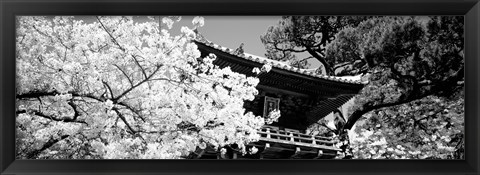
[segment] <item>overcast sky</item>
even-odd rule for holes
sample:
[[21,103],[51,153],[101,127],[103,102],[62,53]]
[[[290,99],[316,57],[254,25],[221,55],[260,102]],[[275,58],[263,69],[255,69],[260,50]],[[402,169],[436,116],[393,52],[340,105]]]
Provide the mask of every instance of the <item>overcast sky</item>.
[[[266,33],[268,27],[276,25],[281,18],[281,16],[203,16],[205,19],[205,25],[198,29],[200,33],[209,40],[219,45],[233,49],[235,49],[239,47],[241,43],[244,43],[244,52],[264,57],[266,51],[260,40],[260,36]],[[175,23],[170,31],[174,35],[179,34],[182,26],[193,27],[192,22],[193,16],[182,16],[181,22]],[[76,16],[77,19],[81,19],[88,23],[95,21],[95,16]],[[134,17],[134,20],[141,22],[147,19],[144,16],[142,17]]]
[[[244,52],[264,57],[265,52],[265,48],[260,40],[260,36],[266,33],[269,26],[272,26],[277,24],[281,17],[279,16],[204,16],[205,20],[205,25],[198,30],[207,39],[219,45],[233,49],[235,49],[239,47],[241,43],[244,43]],[[191,27],[193,16],[183,16],[181,21],[174,26],[173,30],[179,31],[181,26],[186,26]]]
[[[217,44],[231,49],[235,49],[239,47],[241,43],[244,43],[244,52],[258,56],[265,57],[266,49],[260,40],[260,36],[265,34],[267,30],[270,26],[275,26],[281,18],[281,16],[203,16],[205,20],[205,25],[199,29],[199,32],[207,39]],[[193,16],[182,16],[181,22],[175,23],[170,31],[172,35],[180,34],[180,30],[182,26],[193,27],[192,22]],[[95,21],[95,16],[76,16],[77,19],[81,19],[88,23]],[[310,60],[311,67],[315,68],[319,66],[319,62],[315,60]],[[145,15],[141,17],[137,16],[133,19],[141,22],[146,19]],[[301,57],[305,57],[309,55],[297,55]]]

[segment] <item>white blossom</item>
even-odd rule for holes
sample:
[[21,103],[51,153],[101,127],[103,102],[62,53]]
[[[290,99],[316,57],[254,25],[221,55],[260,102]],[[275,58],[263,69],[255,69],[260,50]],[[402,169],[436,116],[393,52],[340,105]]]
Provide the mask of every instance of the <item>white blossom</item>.
[[272,69],[272,65],[269,63],[265,64],[264,64],[261,69],[262,72],[266,72],[267,73]]
[[250,154],[256,154],[258,152],[258,148],[257,148],[254,146],[250,148]]
[[199,16],[197,16],[192,20],[192,24],[197,28],[198,27],[203,27],[204,25],[204,18]]
[[227,153],[227,150],[225,148],[221,148],[220,151],[221,154],[223,155]]
[[174,22],[171,18],[167,17],[163,17],[165,18],[162,18],[162,23],[166,24],[168,29],[171,29],[173,26]]
[[273,122],[277,122],[280,117],[281,117],[280,110],[276,109],[274,110],[269,113],[268,114],[267,118],[265,120],[266,124],[272,124]]
[[181,32],[186,36],[188,37],[186,38],[195,38],[196,35],[193,30],[192,30],[187,27],[183,26],[181,29]]
[[261,72],[259,68],[255,67],[256,68],[253,68],[252,72],[256,74],[260,74],[260,72]]

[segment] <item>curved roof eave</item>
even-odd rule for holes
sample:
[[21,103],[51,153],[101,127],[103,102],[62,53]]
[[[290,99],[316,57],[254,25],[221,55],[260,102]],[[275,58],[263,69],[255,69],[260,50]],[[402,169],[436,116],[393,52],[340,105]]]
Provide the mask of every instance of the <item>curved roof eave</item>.
[[264,64],[271,63],[272,67],[293,73],[296,73],[304,75],[315,78],[337,82],[359,85],[364,85],[368,83],[367,81],[361,81],[344,78],[340,77],[332,76],[317,74],[312,71],[307,70],[294,67],[279,61],[269,59],[257,56],[250,54],[238,54],[234,53],[234,50],[229,48],[218,45],[212,42],[205,39],[199,39],[197,38],[192,41],[199,43],[214,49],[237,57],[246,60],[252,61],[257,63]]

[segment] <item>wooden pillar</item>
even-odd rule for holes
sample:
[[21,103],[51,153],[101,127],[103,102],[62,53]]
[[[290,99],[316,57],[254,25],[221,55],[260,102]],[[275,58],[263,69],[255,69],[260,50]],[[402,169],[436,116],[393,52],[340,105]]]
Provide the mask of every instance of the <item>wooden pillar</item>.
[[296,147],[295,152],[294,154],[289,157],[292,158],[292,159],[298,157],[298,155],[299,155],[301,151],[300,147]]
[[268,153],[270,146],[270,144],[269,143],[265,143],[265,145],[264,149],[260,154],[260,159],[264,159],[264,154],[267,153]]
[[316,139],[314,135],[312,135],[312,144],[316,144]]
[[293,132],[289,132],[290,140],[292,142],[294,142],[294,139]]
[[227,159],[228,157],[226,153],[224,155],[220,150],[217,154],[217,158],[220,159]]
[[322,150],[318,150],[318,153],[316,158],[314,159],[318,159],[321,158],[322,154],[323,156],[323,151]]

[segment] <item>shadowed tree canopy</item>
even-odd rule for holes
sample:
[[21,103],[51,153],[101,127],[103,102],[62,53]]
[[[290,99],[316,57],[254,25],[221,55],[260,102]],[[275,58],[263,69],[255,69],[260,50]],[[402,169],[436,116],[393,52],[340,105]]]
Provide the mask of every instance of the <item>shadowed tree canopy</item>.
[[[386,17],[370,19],[361,23],[357,28],[348,27],[338,33],[338,39],[332,42],[327,49],[327,60],[341,59],[349,61],[354,64],[348,66],[343,72],[351,72],[356,73],[365,70],[369,73],[370,82],[360,93],[353,111],[344,127],[348,130],[365,113],[373,110],[406,103],[432,95],[441,96],[449,96],[463,87],[464,75],[464,62],[463,17],[440,17],[424,18],[402,17]],[[351,47],[345,50],[344,47]],[[352,48],[355,44],[357,48]]]
[[[271,26],[265,35],[261,36],[261,40],[264,44],[267,51],[266,56],[271,59],[283,61],[290,61],[291,65],[302,68],[308,65],[307,59],[315,59],[322,63],[328,75],[333,75],[335,68],[333,64],[325,58],[326,45],[333,41],[336,37],[335,35],[343,28],[347,26],[357,26],[362,21],[370,17],[354,16],[284,16],[279,22],[277,26]],[[308,53],[310,56],[303,58],[297,58],[296,53]]]
[[[294,54],[300,52],[307,52],[311,55],[306,58],[314,58],[322,63],[327,74],[339,76],[364,74],[364,78],[368,78],[369,82],[356,98],[355,102],[347,116],[347,121],[338,129],[342,132],[346,129],[351,129],[361,117],[368,113],[397,108],[401,105],[427,98],[438,98],[449,97],[460,91],[464,85],[464,47],[463,16],[456,16],[412,17],[408,16],[396,17],[357,17],[307,16],[305,17],[284,17],[277,26],[271,27],[261,39],[267,50],[267,56],[272,59],[283,60],[290,60],[299,66],[306,66],[306,62],[298,63],[304,59],[297,59]],[[420,108],[426,107],[421,103],[412,104]],[[406,110],[414,111],[419,108],[412,107]],[[399,113],[385,116],[398,116]],[[432,111],[422,111],[428,113]]]

